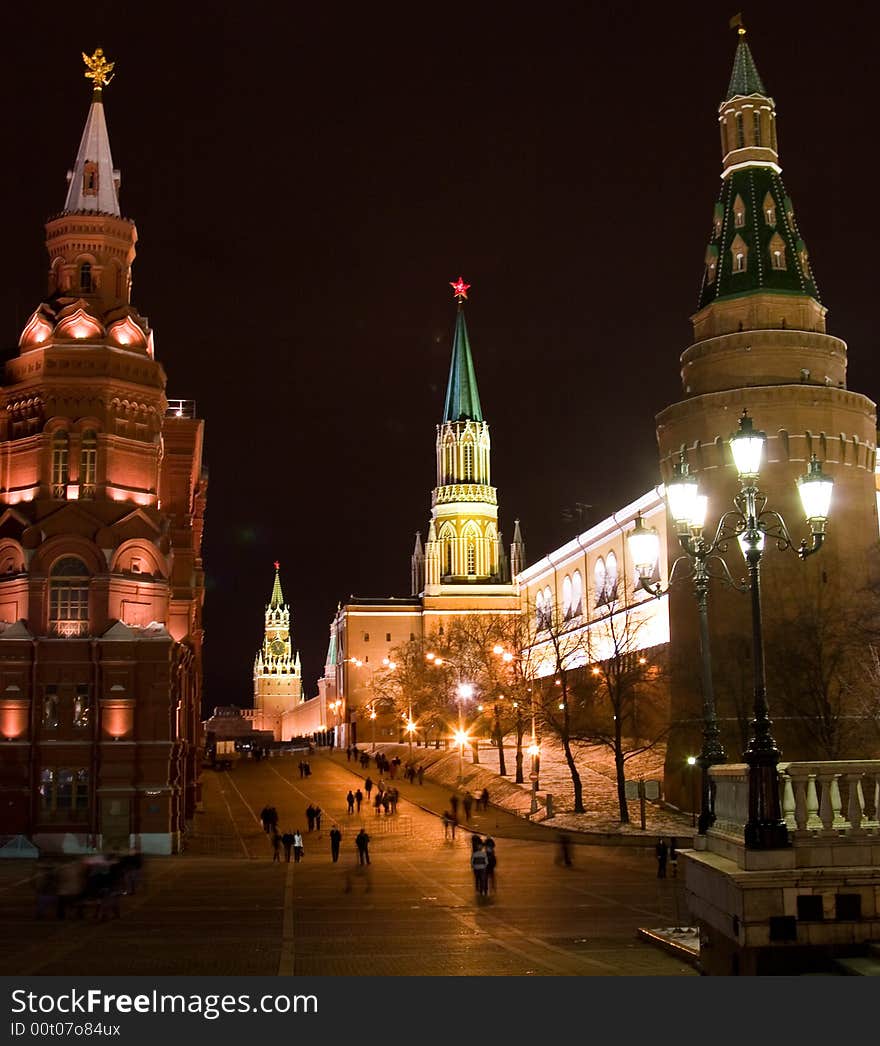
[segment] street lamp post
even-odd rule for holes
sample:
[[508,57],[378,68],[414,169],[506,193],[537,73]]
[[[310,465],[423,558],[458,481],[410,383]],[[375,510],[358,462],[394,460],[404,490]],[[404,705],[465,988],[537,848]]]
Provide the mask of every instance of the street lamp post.
[[[756,430],[745,409],[738,430],[729,441],[741,487],[734,499],[734,509],[722,514],[713,539],[707,542],[701,537],[706,505],[699,496],[695,477],[689,477],[685,463],[680,466],[667,489],[669,507],[696,579],[698,569],[705,570],[705,591],[698,591],[704,687],[704,749],[697,761],[704,767],[710,727],[717,731],[713,704],[707,711],[707,701],[712,692],[705,607],[709,579],[715,577],[751,595],[754,701],[751,735],[744,757],[749,767],[748,818],[744,835],[748,849],[769,849],[788,846],[788,831],[781,812],[777,768],[780,754],[773,737],[766,691],[760,582],[760,563],[767,536],[774,541],[780,551],[793,550],[803,560],[822,548],[829,514],[833,481],[823,473],[816,457],[812,456],[807,473],[798,479],[798,488],[811,536],[796,546],[781,514],[766,508],[767,496],[756,487],[767,438],[765,433]],[[719,553],[725,553],[734,537],[740,545],[748,568],[748,585],[736,584]],[[643,526],[635,541],[643,544],[631,547],[641,579],[652,576],[657,555],[649,563],[651,531]],[[704,803],[709,795],[708,784],[704,781],[701,823],[711,824],[715,813]],[[721,574],[712,574],[709,563],[717,563]],[[653,590],[655,595],[662,594],[657,585]],[[677,561],[670,572],[671,583]]]
[[[688,756],[686,761],[690,771],[691,787],[692,823],[692,827],[697,827],[696,803],[696,792],[694,772],[694,768],[698,761],[697,757],[693,756]],[[704,828],[701,834],[704,834],[705,830]],[[701,820],[702,818],[702,810],[701,812]]]
[[[375,695],[374,680],[376,669],[368,666],[369,680],[367,687],[374,696],[372,700],[364,705],[364,709],[369,709],[372,726],[372,751],[375,751],[376,742],[375,737],[375,721],[377,717],[376,708],[377,699]],[[385,657],[382,664],[386,671],[393,672],[397,667],[396,662]],[[344,659],[354,664],[359,669],[367,667],[364,661],[355,657]]]

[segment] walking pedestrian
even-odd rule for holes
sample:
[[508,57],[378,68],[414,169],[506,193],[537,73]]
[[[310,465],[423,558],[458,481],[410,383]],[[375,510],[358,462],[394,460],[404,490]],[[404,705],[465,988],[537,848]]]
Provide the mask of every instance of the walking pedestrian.
[[453,794],[450,798],[450,808],[454,818],[457,820],[458,812],[459,800],[457,795]]
[[456,837],[456,829],[459,823],[457,816],[454,812],[449,812],[451,835],[454,841]]
[[488,811],[489,797],[490,799],[488,788],[484,787],[480,795],[480,802],[482,803],[482,807],[484,811]]
[[364,783],[364,787],[368,801],[369,801],[370,797],[373,787],[373,782],[371,777],[368,775]]
[[355,799],[357,811],[359,814],[360,812],[363,799],[363,794],[359,787],[355,793]]
[[349,790],[346,798],[348,810],[348,814],[352,815],[354,811],[355,799],[353,792]]
[[464,817],[466,822],[470,821],[471,812],[473,803],[473,796],[471,792],[467,791],[464,796],[462,804],[464,812]]
[[305,811],[307,822],[308,831],[312,832],[314,828],[315,816],[315,809],[310,802]]
[[264,806],[260,813],[260,819],[262,827],[265,833],[269,831],[269,817],[270,809],[268,806]]
[[666,870],[668,854],[668,848],[665,840],[662,836],[657,842],[655,850],[658,867],[657,874],[657,878],[666,879]]
[[294,835],[288,831],[282,835],[281,839],[284,850],[285,860],[289,864],[291,855],[291,850],[294,840]]
[[350,745],[346,748],[346,752],[347,762],[350,762],[352,757],[352,750]]
[[359,865],[370,865],[369,845],[370,839],[364,828],[361,828],[356,837],[355,842],[358,853]]
[[445,810],[442,815],[442,820],[444,831],[444,840],[449,840],[449,835],[451,823],[451,819],[449,813]]
[[314,816],[315,826],[316,830],[321,831],[321,826],[322,810],[320,806],[316,806],[314,810]]
[[418,782],[420,786],[423,785],[424,772],[424,768],[420,765],[418,766],[417,771]]
[[294,862],[298,864],[304,855],[304,851],[303,838],[300,830],[298,828],[294,834],[293,846],[294,854]]
[[330,832],[331,856],[334,863],[338,861],[340,846],[342,838],[342,834],[337,825],[334,825]]
[[560,833],[558,837],[559,849],[559,854],[556,863],[568,867],[572,865],[571,848],[571,838],[565,833]]
[[276,829],[273,828],[271,839],[273,850],[273,862],[280,862],[280,854],[282,838]]
[[477,834],[475,833],[471,835],[471,841],[472,853],[484,846],[483,839]]
[[267,831],[270,832],[277,830],[278,816],[277,809],[273,806],[269,806],[267,813],[267,821],[268,827]]
[[[487,873],[488,869],[488,856],[482,845],[478,845],[478,847],[472,851],[471,858],[471,866],[474,876],[476,892],[480,895],[486,895],[488,891]],[[479,841],[479,837],[475,837]]]
[[304,776],[304,770],[305,764],[303,760],[301,759],[298,764],[299,776],[302,779]]

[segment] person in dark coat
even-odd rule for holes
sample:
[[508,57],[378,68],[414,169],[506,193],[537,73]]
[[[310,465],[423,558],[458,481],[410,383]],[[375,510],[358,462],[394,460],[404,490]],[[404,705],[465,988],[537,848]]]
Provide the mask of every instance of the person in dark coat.
[[314,821],[316,830],[320,831],[321,827],[322,809],[317,805],[314,809]]
[[342,834],[338,827],[334,825],[330,832],[331,856],[334,863],[338,861],[340,846],[342,838]]
[[368,776],[364,783],[364,788],[368,801],[369,801],[371,793],[373,787],[373,783],[372,778]]
[[363,799],[363,794],[359,787],[355,793],[355,800],[358,814],[360,812]]
[[307,822],[308,832],[313,831],[315,822],[315,809],[310,802],[305,811]]
[[355,839],[355,843],[358,853],[359,865],[370,865],[369,847],[370,837],[362,827]]
[[666,870],[668,855],[668,848],[665,839],[661,837],[656,844],[655,852],[658,866],[657,877],[662,879],[666,877]]
[[351,815],[354,813],[355,799],[353,792],[349,790],[346,798],[348,810],[348,814]]
[[294,835],[288,831],[282,835],[281,840],[284,850],[285,860],[288,864],[290,862],[291,852],[294,840]]
[[273,851],[273,862],[280,862],[280,853],[282,840],[282,836],[277,831],[273,826],[271,840]]

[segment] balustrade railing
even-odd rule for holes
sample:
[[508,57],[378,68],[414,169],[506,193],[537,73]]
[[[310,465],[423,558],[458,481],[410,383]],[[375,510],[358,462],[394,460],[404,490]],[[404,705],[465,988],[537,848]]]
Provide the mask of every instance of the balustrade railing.
[[[850,837],[880,834],[880,760],[845,760],[779,763],[779,785],[783,815],[795,841],[819,838],[824,842],[833,837]],[[715,793],[716,831],[741,836],[748,817],[748,766],[744,764],[725,764],[710,768],[710,781]]]

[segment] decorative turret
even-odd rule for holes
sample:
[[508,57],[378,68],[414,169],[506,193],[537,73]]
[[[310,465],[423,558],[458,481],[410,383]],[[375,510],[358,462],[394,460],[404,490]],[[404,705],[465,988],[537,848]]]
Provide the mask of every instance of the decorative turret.
[[526,566],[525,547],[521,531],[520,522],[517,518],[515,522],[514,536],[511,545],[510,565],[511,577],[514,581]]
[[411,594],[416,597],[423,590],[425,581],[425,558],[420,533],[416,531],[414,549],[411,562]]
[[724,385],[769,384],[784,381],[814,381],[841,386],[845,379],[845,351],[817,351],[812,335],[825,333],[825,307],[821,304],[805,245],[798,228],[792,202],[782,181],[777,142],[775,102],[767,92],[746,39],[744,26],[739,25],[737,46],[727,95],[719,108],[722,159],[721,192],[713,210],[710,237],[703,256],[704,268],[698,312],[692,317],[696,341],[752,331],[798,331],[808,335],[795,338],[803,352],[779,351],[780,339],[793,339],[793,334],[776,336],[774,352],[760,353],[748,338],[750,358],[733,358],[733,345],[724,346],[728,357],[722,374],[714,353],[688,359],[682,374],[687,394],[713,390]]
[[[103,105],[103,89],[112,79],[113,63],[108,62],[100,48],[91,57],[82,54],[87,67],[85,77],[93,81],[92,100],[73,169],[68,172],[68,189],[62,213],[46,223],[47,247],[50,256],[49,293],[52,298],[65,297],[83,299],[98,320],[107,312],[130,304],[131,268],[135,255],[137,233],[133,222],[121,216],[119,198],[120,172],[114,169]],[[145,320],[140,325],[146,330]]]

